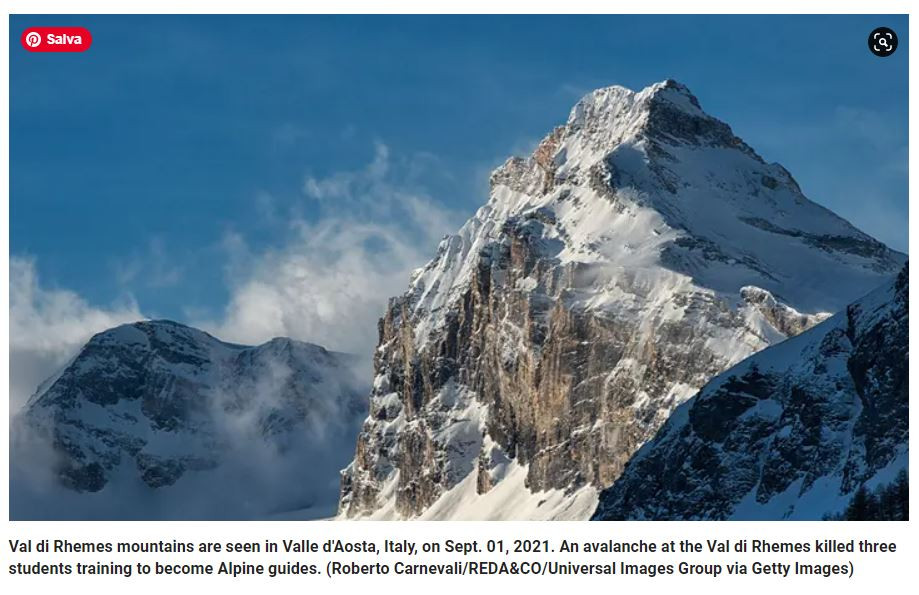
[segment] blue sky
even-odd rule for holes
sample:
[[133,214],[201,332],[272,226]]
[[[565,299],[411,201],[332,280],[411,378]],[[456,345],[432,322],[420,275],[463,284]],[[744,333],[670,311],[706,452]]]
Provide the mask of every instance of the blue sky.
[[[11,256],[31,259],[45,289],[70,289],[88,304],[105,308],[132,298],[145,315],[218,323],[241,293],[256,295],[280,275],[292,274],[314,288],[319,269],[296,251],[327,250],[316,243],[323,221],[363,220],[400,227],[402,197],[414,197],[425,215],[404,228],[397,252],[407,265],[420,266],[439,238],[485,202],[488,171],[511,154],[522,154],[565,117],[580,95],[596,87],[617,83],[636,89],[669,77],[689,85],[707,112],[726,121],[767,160],[785,164],[809,196],[895,248],[907,250],[907,149],[908,27],[906,17],[624,17],[199,17],[10,17]],[[30,25],[83,25],[93,32],[93,47],[84,54],[31,54],[19,47],[19,32]],[[882,60],[866,51],[867,33],[882,24],[899,33],[899,52]],[[374,254],[377,235],[361,236],[365,256]],[[407,282],[402,277],[377,292],[395,292]],[[252,272],[268,262],[278,274]],[[317,304],[317,317],[333,306]]]

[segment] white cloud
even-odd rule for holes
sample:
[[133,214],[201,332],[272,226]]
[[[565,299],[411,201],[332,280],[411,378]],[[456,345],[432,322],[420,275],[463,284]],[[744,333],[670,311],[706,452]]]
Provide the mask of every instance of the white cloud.
[[[385,145],[377,143],[373,158],[365,167],[320,178],[308,176],[303,183],[304,199],[312,202],[314,217],[299,216],[296,204],[286,216],[270,196],[262,196],[256,206],[260,213],[268,209],[273,217],[263,223],[281,225],[281,248],[253,250],[242,233],[226,232],[222,241],[230,299],[221,317],[190,316],[187,322],[228,341],[255,345],[281,335],[369,357],[377,340],[377,320],[384,314],[388,298],[404,293],[412,270],[428,261],[441,237],[459,226],[459,216],[439,205],[422,191],[409,189],[440,164],[429,154],[396,162]],[[93,334],[120,324],[145,318],[133,298],[107,307],[92,305],[74,291],[41,286],[34,260],[12,257],[10,279],[11,412],[18,410],[41,382],[61,368]],[[181,283],[181,268],[170,264],[161,239],[152,239],[144,258],[134,258],[116,274],[126,288],[142,279],[149,286],[174,288]]]
[[93,334],[114,326],[143,318],[136,303],[129,299],[108,309],[101,309],[92,306],[74,292],[64,289],[49,289],[41,286],[34,261],[18,257],[11,257],[10,262],[10,399],[11,413],[17,411],[41,382],[59,370]]
[[387,147],[378,142],[372,161],[360,170],[339,172],[322,178],[306,176],[302,191],[320,213],[315,218],[294,217],[287,228],[288,240],[283,248],[253,254],[242,235],[233,232],[225,237],[224,247],[229,256],[228,275],[232,296],[221,321],[195,321],[222,339],[255,344],[279,335],[321,344],[328,348],[369,356],[377,339],[377,321],[384,312],[388,298],[405,292],[411,271],[431,258],[438,239],[458,226],[458,215],[443,208],[421,191],[408,190],[396,180],[404,175],[417,178],[419,168],[437,166],[429,155],[394,164]]

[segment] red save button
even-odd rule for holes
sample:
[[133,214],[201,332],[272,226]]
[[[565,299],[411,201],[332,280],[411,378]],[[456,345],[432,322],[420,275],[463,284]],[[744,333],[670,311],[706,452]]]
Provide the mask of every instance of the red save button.
[[25,49],[34,52],[81,52],[87,50],[92,43],[92,36],[86,28],[80,27],[31,27],[22,32],[21,43]]

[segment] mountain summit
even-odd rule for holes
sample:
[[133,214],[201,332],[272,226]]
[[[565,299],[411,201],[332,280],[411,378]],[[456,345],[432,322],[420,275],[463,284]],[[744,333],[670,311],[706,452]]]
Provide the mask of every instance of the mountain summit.
[[511,158],[492,173],[490,198],[456,234],[444,238],[433,260],[415,272],[405,295],[392,299],[381,321],[370,413],[359,436],[355,457],[343,474],[339,513],[348,517],[403,518],[588,518],[596,505],[597,492],[614,482],[633,453],[659,429],[673,410],[717,374],[755,352],[813,326],[898,273],[906,259],[806,197],[783,166],[767,163],[723,122],[706,114],[686,86],[669,79],[638,92],[614,86],[591,92],[575,105],[566,123],[548,134],[529,158]]
[[[320,507],[323,516],[336,499],[335,474],[346,460],[365,409],[366,386],[359,379],[355,357],[281,337],[254,347],[226,343],[200,330],[161,319],[123,325],[94,335],[64,370],[41,385],[14,424],[19,436],[33,443],[17,444],[12,461],[22,478],[15,483],[19,491],[34,488],[34,493],[12,495],[14,518],[82,518],[177,519],[254,518],[276,512]],[[28,467],[41,469],[53,476],[42,485]],[[50,451],[42,464],[32,464],[43,447]]]

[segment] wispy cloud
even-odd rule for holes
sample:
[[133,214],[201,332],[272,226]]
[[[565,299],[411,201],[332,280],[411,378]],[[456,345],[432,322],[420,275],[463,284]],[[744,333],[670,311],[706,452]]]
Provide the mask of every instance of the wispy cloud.
[[136,303],[129,297],[107,308],[93,307],[72,290],[42,287],[33,260],[13,256],[10,261],[10,412],[18,411],[40,383],[63,366],[93,334],[114,326],[143,318]]
[[376,143],[372,160],[359,170],[337,172],[323,177],[306,175],[303,184],[304,199],[312,202],[319,215],[311,218],[296,216],[286,225],[287,242],[280,248],[255,252],[241,233],[227,233],[223,243],[228,259],[227,274],[231,297],[222,319],[192,321],[228,340],[251,343],[264,341],[276,336],[286,336],[317,343],[329,348],[370,356],[377,337],[377,320],[383,314],[388,298],[404,292],[412,270],[426,263],[441,236],[457,227],[460,216],[440,205],[412,183],[420,171],[437,165],[437,161],[426,154],[395,163],[386,144]]
[[123,287],[135,287],[142,285],[150,288],[159,289],[176,286],[182,281],[185,271],[185,267],[174,259],[168,252],[166,244],[162,237],[154,236],[148,240],[143,250],[136,252],[128,258],[116,261],[115,265],[116,277],[119,285]]

